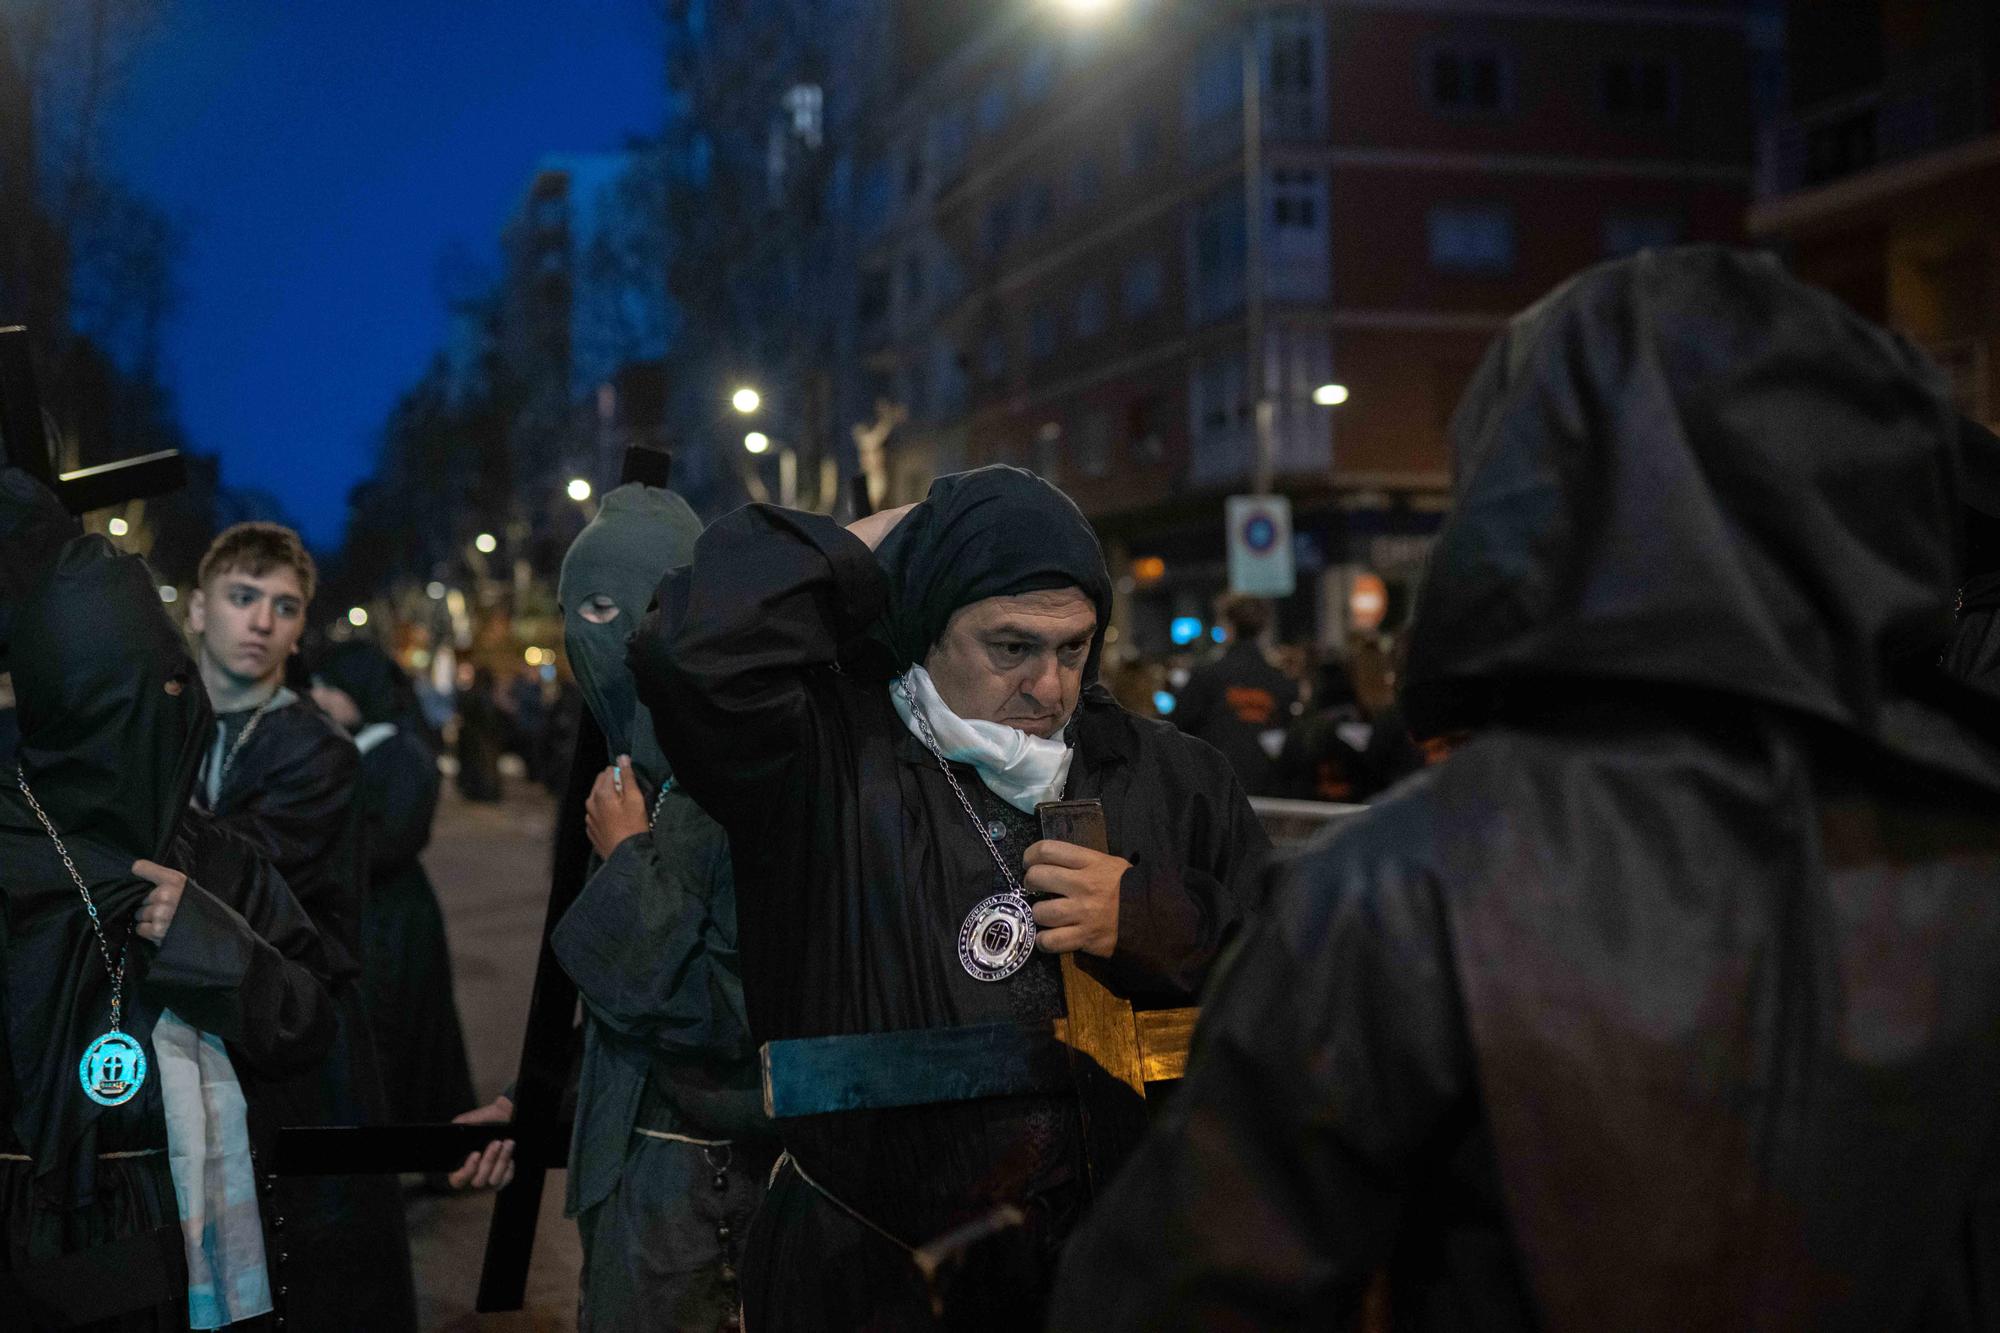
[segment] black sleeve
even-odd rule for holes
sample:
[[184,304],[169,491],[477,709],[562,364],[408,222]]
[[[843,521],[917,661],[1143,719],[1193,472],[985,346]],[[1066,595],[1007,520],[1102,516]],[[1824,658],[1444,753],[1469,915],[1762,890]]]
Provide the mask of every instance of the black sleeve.
[[1120,883],[1118,943],[1110,959],[1087,959],[1084,963],[1123,995],[1168,1004],[1191,1003],[1203,987],[1222,948],[1260,902],[1261,878],[1271,852],[1270,841],[1226,759],[1200,742],[1179,742],[1194,778],[1174,822],[1185,834],[1185,857],[1169,860],[1138,853]]
[[357,790],[359,759],[352,743],[327,731],[258,779],[244,803],[219,821],[274,863],[291,869],[287,884],[329,946],[329,954],[338,966],[352,971],[358,950],[360,884]]
[[1325,1329],[1346,1326],[1392,1247],[1416,1164],[1439,1134],[1471,1114],[1473,1074],[1438,892],[1424,874],[1393,861],[1323,856],[1287,889],[1220,974],[1198,1027],[1191,1071],[1137,1153],[1090,1214],[1065,1253],[1049,1326],[1059,1330]]
[[754,504],[719,519],[700,535],[692,564],[669,574],[659,589],[658,607],[633,638],[629,658],[640,695],[658,722],[659,740],[680,785],[733,834],[775,815],[772,802],[798,783],[797,760],[812,748],[819,721],[812,675],[835,667],[843,649],[877,620],[887,602],[887,583],[869,547],[826,516]]
[[334,1035],[336,1014],[326,988],[326,962],[316,930],[276,872],[249,852],[204,857],[201,869],[234,879],[212,894],[191,875],[170,927],[152,959],[143,984],[149,999],[172,1009],[191,1024],[223,1038],[255,1073],[278,1078],[314,1067],[326,1054]]
[[1177,694],[1170,720],[1185,733],[1195,736],[1203,730],[1212,716],[1216,698],[1219,692],[1218,673],[1210,667],[1201,667],[1192,671],[1187,682]]

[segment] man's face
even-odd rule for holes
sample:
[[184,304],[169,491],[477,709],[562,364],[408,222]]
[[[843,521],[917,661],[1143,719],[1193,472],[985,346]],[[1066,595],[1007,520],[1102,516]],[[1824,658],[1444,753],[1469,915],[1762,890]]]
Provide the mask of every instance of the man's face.
[[256,576],[241,570],[224,570],[195,592],[189,603],[188,626],[201,640],[203,653],[220,669],[244,683],[263,681],[281,676],[287,656],[295,651],[304,628],[305,601],[297,572],[281,565]]
[[1081,591],[1073,587],[982,600],[956,610],[924,663],[942,699],[961,719],[997,722],[1045,739],[1055,736],[1066,724],[1077,703],[1096,622],[1095,607]]

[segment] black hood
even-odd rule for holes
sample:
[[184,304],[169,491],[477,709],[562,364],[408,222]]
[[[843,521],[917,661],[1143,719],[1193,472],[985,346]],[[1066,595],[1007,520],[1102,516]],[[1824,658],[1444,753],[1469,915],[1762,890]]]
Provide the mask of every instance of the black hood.
[[937,478],[925,498],[885,538],[876,554],[890,585],[890,606],[878,631],[899,671],[924,660],[956,610],[983,599],[1074,586],[1081,590],[1096,608],[1097,626],[1083,680],[1095,681],[1112,599],[1111,583],[1096,535],[1076,504],[1053,485],[1025,469],[995,465]]
[[65,836],[83,836],[135,858],[159,859],[187,802],[213,719],[206,694],[182,637],[161,606],[157,580],[141,557],[120,554],[102,537],[88,535],[65,544],[48,580],[21,605],[13,631],[14,679],[20,728],[19,761],[36,795]]
[[1457,498],[1424,577],[1403,677],[1403,705],[1419,736],[1475,727],[1504,713],[1509,696],[1567,683],[1684,687],[1777,705],[1869,739],[1914,760],[1991,781],[1985,757],[1938,753],[1939,718],[1912,700],[1936,687],[1935,661],[1949,633],[1959,573],[1961,481],[1958,423],[1939,373],[1917,350],[1761,257],[1712,247],[1642,255],[1587,271],[1518,318],[1491,348],[1453,420]]
[[394,660],[374,642],[358,639],[337,643],[326,649],[310,673],[313,680],[344,692],[355,704],[365,725],[403,723],[416,706],[406,677]]

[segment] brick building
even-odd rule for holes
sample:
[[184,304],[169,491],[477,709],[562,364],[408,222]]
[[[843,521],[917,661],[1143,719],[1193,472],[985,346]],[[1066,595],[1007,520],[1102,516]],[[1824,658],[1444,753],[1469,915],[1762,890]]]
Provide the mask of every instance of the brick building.
[[[1752,89],[1766,35],[1744,0],[1318,0],[1308,3],[1125,0],[1088,18],[1046,3],[969,6],[910,0],[926,24],[879,125],[870,177],[880,196],[860,278],[863,342],[878,390],[908,410],[889,463],[901,499],[931,470],[1011,460],[1056,478],[1109,538],[1118,563],[1157,555],[1166,571],[1127,598],[1128,643],[1160,648],[1172,616],[1202,613],[1224,580],[1221,498],[1251,489],[1257,452],[1257,384],[1245,367],[1261,360],[1275,483],[1296,505],[1302,592],[1284,610],[1290,635],[1340,639],[1347,574],[1371,565],[1405,588],[1448,499],[1447,420],[1486,343],[1509,315],[1588,263],[1644,246],[1740,237],[1752,179]],[[1262,90],[1259,187],[1245,190],[1245,30]],[[1314,390],[1337,383],[1348,391],[1341,406],[1316,404]],[[1254,238],[1245,222],[1253,193],[1262,225]],[[978,14],[953,26],[939,13]]]
[[1882,0],[1868,5],[1793,2],[1788,8],[1790,97],[1786,112],[1764,134],[1760,200],[1750,216],[1753,233],[1783,250],[1797,274],[1836,293],[1865,315],[1899,329],[1924,346],[1949,374],[1962,409],[1990,424],[2000,419],[2000,205],[2000,9],[1988,0]]

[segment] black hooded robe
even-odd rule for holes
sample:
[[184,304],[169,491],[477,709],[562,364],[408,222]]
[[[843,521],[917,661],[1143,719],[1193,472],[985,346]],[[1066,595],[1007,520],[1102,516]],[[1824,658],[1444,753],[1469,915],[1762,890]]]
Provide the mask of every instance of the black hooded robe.
[[[227,768],[212,808],[215,820],[268,856],[292,887],[318,928],[336,970],[331,989],[339,1018],[334,1047],[325,1062],[287,1088],[293,1125],[377,1124],[386,1120],[385,1096],[360,981],[360,937],[364,842],[358,793],[358,755],[352,742],[307,700],[295,698],[266,712]],[[415,1329],[414,1281],[399,1181],[390,1174],[340,1177],[282,1178],[277,1191],[292,1230],[292,1330],[332,1332],[360,1328],[389,1333]],[[218,751],[225,753],[249,718],[248,710],[223,719],[222,745],[211,745],[201,780],[205,788]]]
[[[186,1271],[151,1032],[162,1008],[223,1039],[246,1098],[253,1159],[277,1122],[274,1084],[324,1058],[334,1027],[326,958],[311,922],[270,864],[186,806],[210,713],[181,638],[160,611],[155,580],[136,557],[118,555],[99,537],[63,541],[63,523],[36,535],[17,522],[23,511],[59,509],[20,472],[0,477],[0,563],[37,576],[6,587],[0,603],[0,642],[13,666],[22,706],[21,767],[85,880],[114,951],[127,939],[134,912],[152,886],[131,876],[131,862],[144,857],[181,870],[190,878],[171,927],[158,946],[133,936],[128,955],[123,1030],[139,1038],[154,1069],[134,1099],[114,1108],[94,1104],[77,1083],[77,1062],[86,1044],[108,1028],[111,985],[77,889],[9,771],[0,787],[0,1310],[10,1331],[82,1326],[121,1333],[187,1328]],[[259,1201],[272,1291],[284,1285],[285,1237],[269,1196]]]
[[346,692],[360,710],[363,726],[355,738],[360,754],[359,791],[367,872],[359,929],[362,988],[379,1065],[387,1120],[397,1123],[443,1122],[474,1105],[474,1097],[462,1027],[453,992],[451,965],[442,910],[419,855],[429,843],[441,785],[436,753],[418,714],[415,698],[395,661],[371,642],[354,641],[335,647],[314,671],[315,678]]
[[[959,530],[964,511],[942,505],[905,517],[893,607],[884,564],[860,541],[826,517],[755,505],[721,518],[702,534],[692,565],[662,583],[659,614],[633,641],[634,674],[653,715],[675,721],[658,736],[683,787],[729,832],[735,870],[744,989],[756,1041],[1044,1018],[1062,1012],[1059,968],[1048,953],[1002,983],[980,983],[961,968],[955,946],[966,912],[996,890],[997,870],[933,758],[896,716],[884,673],[838,664],[872,627],[902,646],[901,661],[920,653],[954,605],[979,597],[979,572],[1048,558],[1034,531]],[[807,1185],[797,1169],[780,1172],[752,1229],[741,1269],[747,1325],[767,1330],[931,1328],[924,1288],[904,1246],[920,1245],[1003,1202],[1026,1203],[1031,1222],[972,1255],[952,1288],[943,1327],[1026,1327],[1039,1321],[1055,1252],[1082,1202],[1078,1130],[1072,1098],[1026,1097],[788,1120],[778,1127],[790,1157],[825,1190],[896,1238],[889,1241]],[[1120,992],[1152,1002],[1186,1003],[1242,912],[1238,903],[1269,845],[1222,756],[1165,724],[1135,718],[1092,684],[1076,713],[1069,794],[1103,799],[1113,851],[1127,858],[1116,956],[1080,960]],[[958,765],[959,781],[1015,864],[1035,834],[1033,820],[992,797],[972,767]],[[923,563],[955,570],[960,591],[924,612],[939,584],[914,572]]]
[[1933,670],[1954,590],[1956,456],[1940,378],[1913,350],[1758,258],[1694,249],[1594,269],[1519,321],[1487,359],[1456,419],[1460,492],[1420,597],[1403,689],[1423,733],[1476,727],[1476,738],[1307,854],[1211,995],[1179,1097],[1065,1257],[1053,1327],[1078,1331],[1345,1327],[1384,1268],[1395,1329],[1959,1331],[2000,1327],[2000,895],[2000,755],[1990,707]]

